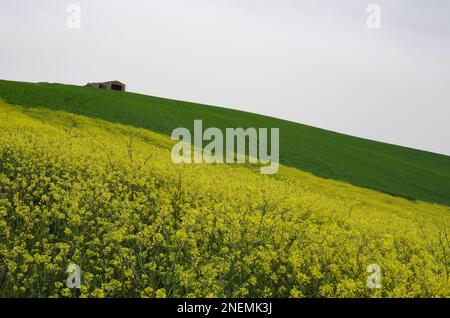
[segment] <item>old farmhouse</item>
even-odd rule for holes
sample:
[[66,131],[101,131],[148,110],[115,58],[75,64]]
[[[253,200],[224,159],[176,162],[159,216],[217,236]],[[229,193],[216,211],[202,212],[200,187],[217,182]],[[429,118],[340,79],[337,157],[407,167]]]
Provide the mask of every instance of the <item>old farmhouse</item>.
[[112,90],[125,91],[126,85],[123,83],[119,81],[106,81],[108,82],[89,83],[85,86],[90,87],[103,89]]

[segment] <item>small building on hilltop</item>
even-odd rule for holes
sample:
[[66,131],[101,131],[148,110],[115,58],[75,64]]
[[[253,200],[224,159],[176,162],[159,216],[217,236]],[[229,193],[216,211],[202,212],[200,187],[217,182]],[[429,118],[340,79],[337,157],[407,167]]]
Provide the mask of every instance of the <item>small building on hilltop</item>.
[[126,86],[127,85],[119,81],[106,81],[108,82],[89,83],[85,86],[90,87],[104,89],[110,90],[125,91]]

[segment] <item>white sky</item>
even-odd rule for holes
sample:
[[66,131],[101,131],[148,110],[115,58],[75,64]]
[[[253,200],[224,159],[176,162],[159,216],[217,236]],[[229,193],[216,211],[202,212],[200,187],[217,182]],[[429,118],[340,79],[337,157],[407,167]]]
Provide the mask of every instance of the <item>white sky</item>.
[[[362,137],[423,149],[450,155],[450,0],[387,0],[383,1],[347,0],[311,0],[307,1],[293,0],[78,0],[0,0],[0,78],[24,81],[41,81],[83,84],[89,81],[119,80],[127,83],[130,91],[239,109],[273,116]],[[382,9],[382,28],[375,30],[366,28],[366,9],[369,3],[379,3]],[[81,29],[68,29],[66,7],[74,2],[81,7]]]

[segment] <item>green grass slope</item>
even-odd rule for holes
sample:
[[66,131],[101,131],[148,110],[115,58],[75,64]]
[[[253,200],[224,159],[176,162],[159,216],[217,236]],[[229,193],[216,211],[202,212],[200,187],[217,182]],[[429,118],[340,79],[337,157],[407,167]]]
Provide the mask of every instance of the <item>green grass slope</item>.
[[370,188],[394,195],[414,199],[450,205],[450,157],[423,151],[363,139],[274,118],[235,110],[136,94],[101,90],[76,86],[57,84],[40,84],[6,81],[0,80],[0,98],[9,103],[30,107],[42,107],[55,110],[62,110],[91,117],[147,129],[168,135],[177,127],[186,127],[192,129],[194,119],[202,119],[205,127],[215,127],[222,128],[231,127],[280,128],[280,159],[282,164],[300,169],[322,177],[345,181],[355,185]]

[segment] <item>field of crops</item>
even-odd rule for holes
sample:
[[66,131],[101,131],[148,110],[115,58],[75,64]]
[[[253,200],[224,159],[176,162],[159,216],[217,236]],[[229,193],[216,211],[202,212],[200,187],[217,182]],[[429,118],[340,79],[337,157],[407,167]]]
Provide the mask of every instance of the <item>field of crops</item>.
[[57,84],[12,82],[0,80],[0,98],[9,103],[29,107],[43,107],[54,110],[59,110],[151,130],[169,136],[176,127],[192,128],[195,119],[203,120],[205,127],[217,127],[223,130],[229,127],[280,128],[280,159],[282,164],[309,172],[319,177],[343,181],[359,186],[406,198],[442,204],[450,206],[450,157],[446,156],[354,137],[296,123],[260,115],[235,110],[124,92],[108,91],[76,86]]
[[[0,103],[0,297],[73,297],[73,291],[65,287],[67,266],[73,262],[81,267],[81,297],[178,297],[182,296],[231,297],[410,297],[450,296],[449,265],[450,247],[449,242],[450,208],[430,203],[414,202],[337,181],[323,179],[302,171],[282,166],[278,175],[259,175],[259,168],[251,165],[174,165],[170,159],[171,140],[167,137],[147,130],[53,110],[16,106]],[[368,289],[366,267],[375,263],[381,267],[381,288]]]

